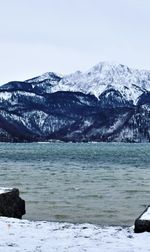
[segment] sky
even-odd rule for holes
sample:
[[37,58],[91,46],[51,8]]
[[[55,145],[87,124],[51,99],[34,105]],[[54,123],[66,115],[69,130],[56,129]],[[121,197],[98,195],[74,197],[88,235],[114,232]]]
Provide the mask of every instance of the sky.
[[0,84],[13,80],[23,80],[51,71],[62,74],[68,74],[77,70],[86,71],[94,65],[102,61],[106,61],[120,63],[127,65],[130,67],[142,69],[150,69],[150,62],[149,58],[150,54],[150,0],[47,0],[0,0]]

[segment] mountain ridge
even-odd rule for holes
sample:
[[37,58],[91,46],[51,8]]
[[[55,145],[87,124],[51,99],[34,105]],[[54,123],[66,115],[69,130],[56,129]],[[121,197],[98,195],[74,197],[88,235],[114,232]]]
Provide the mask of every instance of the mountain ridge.
[[79,71],[67,76],[59,76],[55,73],[51,72],[23,81],[13,81],[0,86],[0,141],[46,141],[55,140],[79,142],[96,141],[150,142],[150,71],[142,71],[131,69],[123,65],[113,65],[103,62],[96,65],[89,70],[83,73]]
[[[113,88],[117,90],[119,89],[123,96],[128,100],[133,100],[134,105],[137,103],[137,99],[143,92],[150,91],[150,71],[146,70],[141,70],[130,68],[127,66],[120,64],[112,64],[108,62],[101,62],[96,65],[85,72],[77,71],[71,74],[63,76],[61,74],[59,83],[53,86],[51,92],[63,91],[82,92],[86,94],[93,94],[98,98],[106,89]],[[47,73],[37,77],[38,82],[40,79],[48,81],[48,75],[53,73]],[[25,81],[29,83],[32,79]]]

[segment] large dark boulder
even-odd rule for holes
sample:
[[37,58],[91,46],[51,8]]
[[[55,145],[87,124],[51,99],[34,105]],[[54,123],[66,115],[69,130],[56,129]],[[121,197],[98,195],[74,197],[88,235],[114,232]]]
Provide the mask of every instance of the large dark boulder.
[[25,201],[19,197],[19,190],[17,189],[10,189],[6,190],[5,190],[0,193],[0,216],[10,217],[17,218],[21,219],[24,214],[26,213],[25,208]]
[[150,232],[150,206],[148,206],[144,212],[135,220],[134,232],[136,233],[140,233],[145,232],[145,231]]

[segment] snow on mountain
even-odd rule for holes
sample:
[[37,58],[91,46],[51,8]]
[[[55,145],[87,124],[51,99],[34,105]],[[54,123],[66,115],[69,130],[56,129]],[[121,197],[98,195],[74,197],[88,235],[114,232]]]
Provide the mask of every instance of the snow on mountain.
[[101,62],[93,67],[87,71],[83,73],[83,72],[78,71],[72,74],[64,76],[57,84],[52,87],[51,92],[62,91],[66,91],[81,92],[87,94],[94,94],[97,98],[105,91],[113,88],[113,89],[117,90],[122,94],[124,98],[128,100],[132,100],[135,105],[138,98],[142,93],[146,91],[150,91],[150,71],[141,70],[135,70],[123,65],[119,64],[112,64],[105,62]]
[[106,62],[101,62],[87,71],[85,72],[77,71],[74,73],[68,75],[62,76],[52,72],[48,72],[42,75],[25,81],[27,83],[32,84],[32,87],[36,86],[36,87],[40,86],[44,90],[49,93],[53,93],[59,91],[64,91],[81,92],[85,94],[92,94],[98,98],[104,91],[108,90],[113,89],[120,92],[124,99],[131,101],[137,105],[138,97],[145,92],[150,91],[150,71],[133,69],[121,64],[112,63]]
[[134,70],[122,65],[113,64],[102,62],[92,68],[84,73],[78,71],[72,74],[63,77],[59,76],[52,72],[21,82],[16,81],[10,82],[0,87],[0,141],[46,141],[50,139],[65,141],[114,141],[137,142],[150,142],[150,91],[150,71],[144,71]]
[[25,83],[27,83],[31,85],[34,90],[39,92],[39,91],[48,93],[52,93],[52,88],[54,88],[58,86],[58,84],[62,77],[59,74],[59,77],[56,73],[50,72],[46,72],[48,73],[45,73],[41,75],[25,81]]
[[55,85],[60,81],[62,77],[61,75],[57,75],[56,73],[51,72],[47,72],[41,75],[25,81],[25,82],[30,83],[33,85],[37,85],[35,84],[40,83],[44,82],[49,83]]

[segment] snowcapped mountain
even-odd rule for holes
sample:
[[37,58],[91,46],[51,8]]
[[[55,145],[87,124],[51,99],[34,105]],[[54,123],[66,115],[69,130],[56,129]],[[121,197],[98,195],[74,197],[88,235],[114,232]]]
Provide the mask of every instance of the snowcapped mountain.
[[83,73],[79,71],[66,76],[61,76],[51,72],[46,73],[40,76],[22,82],[18,81],[12,81],[0,87],[0,141],[43,141],[52,139],[56,140],[71,141],[116,141],[139,142],[150,141],[150,71],[143,71],[131,69],[124,65],[101,62],[89,70]]
[[150,91],[150,71],[133,69],[121,64],[117,64],[113,63],[113,64],[106,62],[101,62],[87,71],[83,73],[81,71],[77,71],[74,73],[63,77],[53,73],[46,73],[42,75],[26,81],[27,83],[31,83],[34,85],[42,82],[48,86],[50,83],[50,88],[49,92],[53,93],[58,91],[62,91],[81,92],[85,94],[92,94],[98,98],[105,90],[113,89],[120,92],[125,99],[129,101],[133,101],[134,104],[136,104],[140,95],[145,92]]
[[107,90],[112,89],[119,91],[126,100],[131,101],[131,99],[135,105],[138,98],[143,92],[150,91],[150,71],[143,71],[135,70],[123,65],[119,64],[112,64],[105,62],[101,62],[90,69],[84,73],[78,71],[72,74],[63,77],[58,84],[52,88],[52,92],[60,91],[64,91],[81,92],[87,94],[93,94],[98,98],[103,92]]

